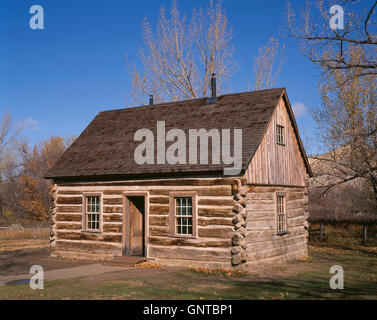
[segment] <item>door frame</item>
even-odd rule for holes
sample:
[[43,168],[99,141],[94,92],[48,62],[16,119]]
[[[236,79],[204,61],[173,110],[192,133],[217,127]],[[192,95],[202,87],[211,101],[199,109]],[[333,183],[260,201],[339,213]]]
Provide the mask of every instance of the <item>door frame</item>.
[[148,241],[147,241],[149,234],[148,220],[149,212],[149,191],[124,191],[123,194],[123,205],[122,242],[122,255],[129,255],[126,241],[129,241],[128,236],[130,228],[129,219],[129,214],[128,210],[130,201],[128,197],[144,197],[144,220],[143,222],[144,226],[143,235],[144,233],[143,246],[144,257],[148,258]]

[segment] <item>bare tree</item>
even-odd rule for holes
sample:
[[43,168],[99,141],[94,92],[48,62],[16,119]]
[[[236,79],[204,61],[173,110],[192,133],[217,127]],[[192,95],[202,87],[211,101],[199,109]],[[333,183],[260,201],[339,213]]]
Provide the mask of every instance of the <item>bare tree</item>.
[[0,121],[0,219],[4,214],[4,206],[6,201],[6,197],[5,190],[7,187],[6,183],[8,178],[12,177],[14,173],[18,167],[17,157],[14,146],[15,148],[16,139],[23,129],[23,125],[19,124],[16,125],[12,123],[12,118],[10,113],[3,113],[2,117]]
[[[332,188],[346,183],[351,184],[361,181],[372,194],[376,206],[377,204],[377,75],[366,75],[362,77],[356,77],[360,72],[360,67],[346,70],[341,69],[333,70],[325,69],[320,86],[320,91],[324,107],[316,109],[314,116],[320,130],[323,139],[322,143],[326,146],[329,152],[323,155],[315,157],[312,164],[313,170],[318,173],[314,184],[318,187],[324,187],[324,193]],[[365,52],[359,47],[353,49],[350,55],[350,63],[357,65],[365,62]]]
[[131,95],[134,103],[142,103],[147,95],[153,95],[157,102],[173,101],[203,97],[207,95],[211,74],[216,72],[218,81],[218,89],[222,89],[234,70],[233,49],[230,44],[232,32],[225,14],[219,1],[215,6],[211,0],[208,9],[194,9],[190,21],[179,12],[177,1],[173,0],[170,15],[167,14],[164,7],[161,8],[156,31],[152,31],[152,27],[146,18],[143,24],[144,50],[139,51],[142,64],[140,71],[134,64],[130,64],[130,73],[132,80],[132,90]]
[[[298,13],[298,19],[290,3],[288,5],[288,24],[290,32],[299,42],[301,51],[313,62],[329,70],[343,70],[354,69],[358,71],[348,75],[351,77],[359,77],[377,74],[377,25],[376,20],[377,0],[361,1],[352,0],[332,1],[322,1],[307,2],[306,7]],[[335,13],[329,9],[334,5],[340,5],[344,13],[344,29],[330,28],[330,22]],[[363,61],[354,61],[352,58],[352,53],[356,47],[361,47],[365,54]],[[365,8],[360,8],[360,4],[368,6]],[[343,81],[351,80],[348,78]]]
[[12,118],[10,113],[3,113],[2,117],[0,121],[0,175],[7,161],[6,152],[8,148],[10,148],[15,141],[17,137],[23,129],[23,124],[18,124],[16,125],[12,123]]
[[268,89],[272,87],[281,71],[283,65],[285,61],[284,55],[284,51],[285,47],[280,48],[279,41],[277,38],[271,37],[269,41],[266,46],[260,48],[257,56],[254,62],[254,90]]

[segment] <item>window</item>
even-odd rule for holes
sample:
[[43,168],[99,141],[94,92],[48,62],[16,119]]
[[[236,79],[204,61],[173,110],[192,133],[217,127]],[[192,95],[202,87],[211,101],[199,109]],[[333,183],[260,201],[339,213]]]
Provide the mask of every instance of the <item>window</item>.
[[175,198],[175,203],[176,201],[175,208],[176,230],[176,234],[181,235],[192,235],[193,223],[192,200],[192,198]]
[[285,145],[284,128],[284,126],[279,125],[278,124],[276,128],[277,144],[284,145]]
[[92,195],[88,196],[85,196],[85,210],[84,229],[88,231],[93,231],[100,232],[101,230],[101,215],[100,217],[101,206],[100,201],[101,197],[98,195]]
[[278,194],[276,198],[277,210],[277,230],[278,234],[286,233],[286,214],[285,201],[285,197],[284,195],[280,195]]
[[180,193],[170,193],[170,211],[169,215],[170,233],[171,236],[184,237],[196,237],[196,193],[191,193],[184,192]]

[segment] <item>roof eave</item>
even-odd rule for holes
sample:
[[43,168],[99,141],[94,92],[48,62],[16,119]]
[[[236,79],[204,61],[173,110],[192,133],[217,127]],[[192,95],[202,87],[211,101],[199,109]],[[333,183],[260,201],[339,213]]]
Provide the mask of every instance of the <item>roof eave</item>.
[[43,178],[50,179],[56,181],[64,181],[68,180],[73,181],[81,181],[85,180],[90,181],[108,181],[131,180],[149,180],[164,179],[187,178],[236,178],[243,177],[247,169],[243,168],[239,174],[232,176],[224,175],[223,170],[205,171],[176,172],[152,173],[126,174],[119,174],[97,175],[88,175],[66,176],[57,176],[47,175]]

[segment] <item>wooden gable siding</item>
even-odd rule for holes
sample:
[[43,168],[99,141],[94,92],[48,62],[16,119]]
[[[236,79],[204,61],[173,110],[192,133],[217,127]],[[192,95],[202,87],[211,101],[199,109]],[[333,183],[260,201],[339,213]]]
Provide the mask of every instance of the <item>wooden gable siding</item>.
[[[281,99],[274,113],[266,132],[245,174],[249,184],[264,185],[299,186],[305,186],[305,181],[306,169],[302,155],[300,151],[296,136],[283,99]],[[284,126],[285,136],[285,145],[278,145],[276,139],[276,125]]]

